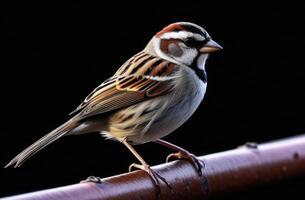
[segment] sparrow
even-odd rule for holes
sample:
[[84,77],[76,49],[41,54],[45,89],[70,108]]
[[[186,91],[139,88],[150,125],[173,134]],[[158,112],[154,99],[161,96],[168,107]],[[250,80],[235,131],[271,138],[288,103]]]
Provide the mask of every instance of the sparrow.
[[179,22],[170,24],[154,35],[143,50],[133,56],[120,67],[115,74],[93,90],[77,108],[69,114],[73,115],[68,121],[46,135],[21,152],[8,163],[6,167],[13,165],[17,167],[21,166],[26,160],[51,143],[64,136],[98,132],[107,138],[118,141],[125,145],[135,156],[141,164],[132,164],[130,168],[136,168],[147,171],[156,186],[160,186],[160,180],[169,185],[166,180],[153,170],[132,146],[150,142],[154,142],[178,152],[169,155],[167,160],[171,158],[186,159],[191,163],[201,176],[204,165],[195,156],[184,149],[161,139],[175,130],[188,120],[196,110],[204,98],[207,85],[207,76],[205,68],[206,61],[210,53],[222,49],[201,26],[189,22]]

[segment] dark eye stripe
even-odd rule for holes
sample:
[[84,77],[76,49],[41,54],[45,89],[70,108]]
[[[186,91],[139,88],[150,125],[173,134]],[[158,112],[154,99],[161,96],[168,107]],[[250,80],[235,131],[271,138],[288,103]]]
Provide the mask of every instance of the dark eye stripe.
[[189,47],[196,47],[200,46],[205,42],[203,41],[198,41],[193,38],[187,38],[186,40],[185,38],[184,44],[188,46]]

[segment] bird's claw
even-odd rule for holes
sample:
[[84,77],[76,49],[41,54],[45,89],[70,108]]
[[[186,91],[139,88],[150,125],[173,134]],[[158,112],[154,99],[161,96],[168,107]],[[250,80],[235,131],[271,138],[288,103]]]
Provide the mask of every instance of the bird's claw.
[[131,168],[136,168],[144,171],[148,173],[151,178],[153,182],[153,183],[157,189],[157,194],[159,197],[161,190],[161,184],[160,180],[165,183],[170,190],[172,190],[172,188],[165,178],[158,174],[156,171],[152,170],[150,166],[148,165],[142,165],[134,163],[129,166],[129,172],[133,169]]
[[200,160],[194,155],[186,151],[187,152],[183,152],[179,151],[181,152],[173,153],[169,154],[166,159],[166,162],[168,162],[173,158],[180,159],[184,159],[190,162],[196,170],[200,177],[201,176],[203,175],[203,172],[202,172],[205,166],[204,162]]
[[81,181],[81,183],[86,183],[90,182],[97,183],[101,183],[102,181],[102,179],[100,177],[90,176],[86,179]]

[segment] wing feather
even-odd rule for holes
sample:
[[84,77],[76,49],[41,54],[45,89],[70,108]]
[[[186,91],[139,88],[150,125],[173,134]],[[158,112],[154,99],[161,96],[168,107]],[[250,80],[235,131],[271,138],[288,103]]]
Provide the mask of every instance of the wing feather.
[[175,65],[169,62],[144,53],[139,53],[133,58],[132,58],[123,65],[114,76],[104,82],[91,93],[87,97],[84,101],[73,113],[79,112],[78,116],[82,119],[96,115],[126,107],[132,105],[150,98],[166,94],[173,88],[173,78],[168,78],[175,72]]

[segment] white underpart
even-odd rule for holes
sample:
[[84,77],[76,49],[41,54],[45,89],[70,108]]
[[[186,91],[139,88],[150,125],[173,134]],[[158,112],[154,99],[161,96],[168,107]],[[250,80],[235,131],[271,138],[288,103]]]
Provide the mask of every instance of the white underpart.
[[205,70],[205,64],[208,57],[208,54],[201,54],[197,60],[197,67],[200,69]]
[[192,33],[187,31],[179,31],[177,32],[170,32],[164,33],[161,37],[161,39],[183,39],[181,40],[191,37],[198,41],[202,41],[206,39],[201,35],[196,33]]

